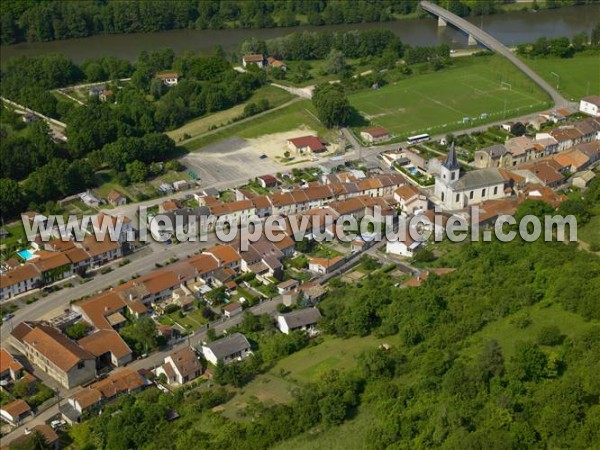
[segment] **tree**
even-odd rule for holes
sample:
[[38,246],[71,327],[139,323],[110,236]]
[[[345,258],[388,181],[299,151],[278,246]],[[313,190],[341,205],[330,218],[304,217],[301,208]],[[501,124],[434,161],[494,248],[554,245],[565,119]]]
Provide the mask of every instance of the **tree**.
[[510,372],[512,377],[520,381],[537,381],[545,375],[547,366],[547,358],[545,353],[535,344],[530,342],[518,341],[515,345],[515,350],[514,354],[511,358]]
[[22,210],[25,205],[25,199],[22,191],[17,182],[8,178],[2,178],[0,181],[0,216],[8,218],[16,216]]
[[484,347],[479,356],[479,367],[484,379],[487,380],[495,376],[501,376],[504,371],[504,360],[500,344],[495,340],[489,340],[484,345]]
[[157,347],[156,325],[152,319],[148,317],[143,317],[128,325],[123,328],[121,333],[125,340],[139,353],[146,353]]
[[144,182],[148,175],[148,170],[145,164],[140,161],[136,160],[126,165],[126,172],[129,178],[133,182]]
[[521,122],[516,122],[511,125],[510,130],[511,134],[515,136],[522,136],[525,134],[526,130],[526,126]]
[[334,126],[344,125],[350,117],[352,109],[346,96],[343,86],[336,84],[323,84],[316,87],[313,93],[312,102],[316,109],[318,118],[326,127],[331,128]]
[[559,327],[555,325],[547,325],[540,329],[537,335],[537,341],[540,345],[553,346],[558,345],[562,343],[565,337],[561,332]]
[[340,50],[332,49],[328,55],[325,61],[325,65],[324,66],[326,71],[331,74],[337,74],[342,72],[346,67],[346,62],[344,54]]
[[84,322],[78,322],[66,328],[65,332],[70,339],[78,340],[82,338],[88,334],[89,328]]
[[241,53],[244,54],[263,54],[263,55],[267,54],[267,47],[265,41],[259,39],[252,37],[244,41],[241,46]]
[[590,39],[592,45],[596,46],[600,44],[600,21],[598,21],[592,30],[591,34]]

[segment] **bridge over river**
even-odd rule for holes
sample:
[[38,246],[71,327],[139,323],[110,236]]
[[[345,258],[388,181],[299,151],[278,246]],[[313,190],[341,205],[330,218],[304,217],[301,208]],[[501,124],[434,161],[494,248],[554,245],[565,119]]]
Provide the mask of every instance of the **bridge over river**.
[[503,44],[492,36],[473,24],[462,18],[435,4],[423,0],[420,4],[424,10],[438,17],[438,26],[446,26],[450,24],[467,34],[469,37],[469,44],[474,45],[478,43],[483,46],[505,57],[520,70],[524,73],[546,92],[551,96],[556,107],[565,107],[570,104],[561,94],[546,81],[531,69]]

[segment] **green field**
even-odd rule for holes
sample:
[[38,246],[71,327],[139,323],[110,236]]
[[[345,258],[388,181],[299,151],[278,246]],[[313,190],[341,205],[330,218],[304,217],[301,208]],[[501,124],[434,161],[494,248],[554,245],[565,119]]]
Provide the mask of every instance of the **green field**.
[[201,147],[236,136],[244,138],[254,138],[265,135],[292,130],[300,127],[305,126],[317,132],[320,136],[325,137],[330,133],[318,120],[314,114],[314,110],[309,100],[301,100],[276,111],[272,111],[264,115],[245,123],[237,124],[211,134],[199,137],[188,142],[183,146],[190,151],[201,150]]
[[292,99],[293,95],[284,90],[267,85],[262,87],[256,91],[248,101],[228,109],[204,116],[190,121],[181,127],[165,133],[170,137],[177,142],[184,143],[191,138],[184,138],[184,133],[192,138],[209,131],[211,127],[218,127],[228,123],[231,120],[239,116],[243,113],[245,105],[250,102],[255,102],[262,99],[267,99],[272,107],[276,107]]
[[[488,56],[456,58],[454,65],[437,72],[421,75],[416,75],[393,83],[375,91],[371,90],[360,92],[349,96],[350,101],[371,124],[385,127],[399,137],[422,133],[437,134],[512,117],[547,108],[551,105],[549,97],[509,62],[500,56]],[[464,124],[462,118],[475,119]]]
[[[590,54],[584,53],[582,54],[577,54],[572,58],[555,58],[527,59],[524,61],[542,77],[555,87],[558,81],[559,91],[568,99],[577,100],[588,95],[600,95],[600,53]],[[556,73],[560,77],[559,79],[550,72]]]
[[600,215],[592,217],[592,218],[589,222],[582,227],[578,229],[578,239],[585,242],[589,245],[595,248],[600,246]]
[[240,391],[228,402],[223,405],[223,414],[230,418],[237,419],[243,419],[243,409],[254,397],[265,403],[286,402],[292,399],[292,391],[302,383],[317,381],[324,373],[332,369],[345,370],[355,367],[356,363],[356,356],[366,349],[375,347],[383,343],[397,344],[398,337],[394,336],[383,339],[377,339],[373,336],[344,339],[326,336],[323,342],[317,345],[306,348],[283,359],[267,372],[258,376]]

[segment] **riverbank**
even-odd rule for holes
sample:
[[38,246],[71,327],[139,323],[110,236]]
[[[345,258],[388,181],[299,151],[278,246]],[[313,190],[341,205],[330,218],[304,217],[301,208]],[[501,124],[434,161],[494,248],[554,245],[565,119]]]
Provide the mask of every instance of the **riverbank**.
[[[61,53],[77,63],[90,59],[111,56],[135,60],[141,51],[148,51],[163,48],[172,48],[178,54],[188,50],[208,55],[213,52],[216,45],[220,45],[226,52],[238,52],[241,42],[251,37],[265,40],[283,36],[294,32],[311,31],[335,31],[362,30],[378,28],[391,30],[405,43],[411,45],[436,45],[444,43],[455,49],[467,48],[467,37],[459,31],[451,27],[439,29],[435,18],[428,16],[420,19],[407,17],[389,22],[347,24],[319,26],[301,26],[282,28],[250,29],[200,30],[186,29],[152,33],[142,33],[99,35],[85,38],[46,42],[24,43],[0,47],[0,59],[2,64],[14,57],[43,55],[53,53]],[[537,13],[524,13],[517,10],[495,15],[471,17],[469,21],[479,26],[505,44],[510,46],[525,42],[532,42],[542,36],[551,37],[570,36],[583,31],[590,32],[600,15],[600,4],[595,4],[543,10]]]

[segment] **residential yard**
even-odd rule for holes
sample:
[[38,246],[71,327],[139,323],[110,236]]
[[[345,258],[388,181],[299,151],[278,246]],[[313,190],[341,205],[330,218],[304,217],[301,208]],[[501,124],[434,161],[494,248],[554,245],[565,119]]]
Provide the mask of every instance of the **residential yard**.
[[278,133],[301,128],[308,128],[318,133],[320,137],[328,138],[333,136],[331,131],[327,130],[316,117],[310,100],[302,100],[276,111],[272,111],[251,121],[234,125],[220,131],[188,141],[183,145],[187,150],[192,151],[201,150],[204,146],[236,136],[244,139],[256,138],[265,135]]
[[126,186],[121,185],[111,172],[105,170],[96,173],[95,175],[98,188],[93,189],[94,194],[105,199],[112,189],[116,190],[128,197],[129,201],[140,201],[151,198],[158,197],[157,188],[163,183],[172,183],[176,181],[183,180],[188,181],[192,179],[188,171],[179,171],[181,172],[170,171],[142,183],[137,183]]
[[398,138],[404,139],[410,135],[425,133],[443,133],[480,124],[544,109],[550,106],[549,98],[530,80],[513,66],[510,62],[499,56],[474,56],[454,59],[454,65],[437,72],[411,76],[392,83],[377,90],[365,90],[349,96],[350,103],[355,106],[370,124],[382,126],[390,130]]
[[176,311],[168,314],[163,315],[158,321],[163,324],[170,325],[178,324],[183,327],[187,331],[192,331],[198,329],[209,321],[202,316],[202,311],[196,308],[190,311],[185,312],[183,317],[180,316],[180,311]]
[[192,139],[215,128],[225,125],[243,113],[245,105],[251,102],[256,102],[262,99],[267,99],[272,108],[281,105],[295,97],[293,95],[282,89],[266,85],[257,90],[247,102],[235,106],[229,109],[204,116],[190,121],[181,127],[165,133],[176,142],[183,144]]
[[341,252],[333,248],[331,244],[319,243],[307,254],[311,257],[320,258],[334,258],[338,256],[342,256]]
[[[581,53],[577,54],[572,58],[542,58],[533,60],[529,59],[523,60],[544,79],[554,86],[559,85],[558,89],[566,98],[577,101],[582,97],[589,95],[600,95],[600,53]],[[556,73],[560,77],[559,79],[550,72]]]

